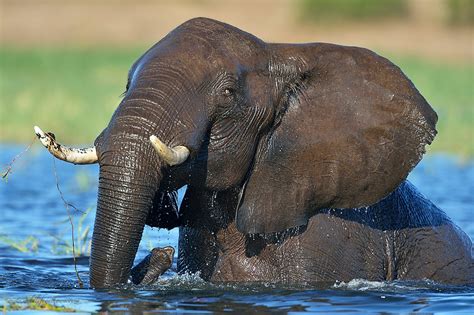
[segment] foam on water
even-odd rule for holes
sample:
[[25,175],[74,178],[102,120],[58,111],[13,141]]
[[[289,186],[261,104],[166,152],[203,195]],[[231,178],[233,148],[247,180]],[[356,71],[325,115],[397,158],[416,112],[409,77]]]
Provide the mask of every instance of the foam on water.
[[155,283],[149,285],[143,286],[139,285],[135,285],[130,282],[126,285],[126,288],[130,288],[146,290],[154,290],[158,291],[161,290],[165,291],[174,290],[203,290],[207,289],[212,288],[211,284],[201,278],[199,273],[191,274],[192,273],[179,274],[174,271],[167,270]]
[[336,282],[332,287],[335,289],[352,290],[364,292],[367,291],[394,293],[421,292],[438,292],[442,293],[467,292],[472,292],[472,287],[466,286],[449,285],[435,282],[430,280],[408,281],[394,280],[396,281],[373,281],[362,279],[354,279],[348,282]]

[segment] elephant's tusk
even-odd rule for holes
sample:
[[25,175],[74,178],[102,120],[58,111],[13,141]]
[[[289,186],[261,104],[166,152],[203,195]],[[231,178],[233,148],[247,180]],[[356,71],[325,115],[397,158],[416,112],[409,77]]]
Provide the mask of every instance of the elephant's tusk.
[[172,166],[182,164],[188,157],[190,153],[189,149],[184,146],[178,146],[170,148],[156,137],[155,135],[150,136],[150,140],[153,146],[158,154],[168,165]]
[[77,164],[90,164],[97,163],[98,159],[95,147],[83,148],[73,148],[67,147],[56,142],[54,135],[51,133],[44,133],[38,126],[34,126],[34,130],[36,135],[41,142],[48,150],[52,155],[61,160],[72,163]]

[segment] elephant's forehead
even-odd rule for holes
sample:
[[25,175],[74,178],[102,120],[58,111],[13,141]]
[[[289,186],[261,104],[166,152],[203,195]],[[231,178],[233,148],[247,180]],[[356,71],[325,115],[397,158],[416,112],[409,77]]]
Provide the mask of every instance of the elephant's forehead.
[[181,26],[170,33],[145,53],[136,63],[140,64],[160,61],[171,66],[214,68],[231,67],[237,64],[252,66],[259,62],[267,56],[267,46],[264,42],[252,35],[244,32],[236,28],[225,25],[219,28],[208,28],[185,27]]
[[238,51],[242,54],[252,54],[261,49],[264,48],[265,44],[262,40],[253,35],[228,24],[213,20],[204,18],[197,18],[186,22],[179,26],[167,36],[183,41],[192,45],[203,45],[203,48],[207,49],[211,48],[222,49],[228,53],[230,51]]

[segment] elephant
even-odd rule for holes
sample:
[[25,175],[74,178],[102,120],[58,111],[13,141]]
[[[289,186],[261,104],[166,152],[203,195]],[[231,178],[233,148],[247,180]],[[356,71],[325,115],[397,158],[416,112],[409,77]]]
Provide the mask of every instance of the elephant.
[[170,268],[172,264],[175,250],[170,246],[166,246],[168,247],[160,248],[158,247],[151,250],[150,254],[145,257],[139,264],[132,268],[131,273],[131,278],[133,283],[138,284],[145,285],[152,284],[158,280],[158,278]]
[[[76,149],[59,144],[53,136],[35,126],[35,134],[56,158],[77,164],[98,163],[100,167],[97,206],[90,261],[90,286],[94,288],[114,287],[128,281],[145,225],[166,229],[179,228],[177,267],[179,273],[199,273],[200,277],[211,282],[264,282],[286,285],[308,285],[360,278],[379,281],[428,279],[444,283],[474,284],[474,264],[471,240],[441,210],[419,193],[406,179],[435,137],[438,116],[413,84],[396,65],[368,49],[325,43],[288,44],[268,43],[229,24],[206,18],[195,18],[181,24],[143,54],[130,68],[123,98],[108,124],[90,148]],[[186,186],[186,192],[178,210],[176,190]]]

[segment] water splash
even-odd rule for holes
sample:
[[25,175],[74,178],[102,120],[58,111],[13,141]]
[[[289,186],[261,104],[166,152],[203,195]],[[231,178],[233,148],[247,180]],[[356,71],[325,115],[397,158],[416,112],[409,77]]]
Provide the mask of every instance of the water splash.
[[364,292],[369,291],[391,293],[423,292],[434,292],[432,291],[448,293],[449,292],[462,292],[472,290],[472,288],[465,286],[446,285],[429,280],[407,281],[398,280],[392,281],[373,281],[362,279],[354,279],[348,282],[336,282],[332,287],[335,289],[351,290]]

